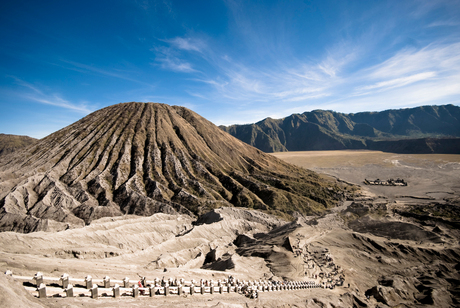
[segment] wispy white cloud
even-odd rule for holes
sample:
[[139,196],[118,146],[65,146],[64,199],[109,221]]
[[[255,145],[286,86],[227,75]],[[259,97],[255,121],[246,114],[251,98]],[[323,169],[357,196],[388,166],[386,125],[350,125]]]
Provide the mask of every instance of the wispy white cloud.
[[199,57],[206,58],[204,51],[206,48],[206,43],[200,39],[192,37],[175,37],[175,38],[163,40],[158,40],[167,44],[167,46],[158,46],[151,49],[155,54],[155,62],[159,64],[162,69],[185,73],[192,73],[199,72],[199,70],[195,69],[191,62],[184,59],[189,58],[189,54],[182,54],[185,53],[195,53],[199,55]]
[[367,93],[372,93],[369,91],[377,91],[381,92],[381,91],[390,89],[398,87],[402,87],[413,83],[435,77],[437,73],[433,72],[425,72],[423,73],[416,74],[405,77],[397,78],[378,82],[372,85],[360,86],[355,89],[357,91],[357,95],[363,95]]
[[[355,87],[350,96],[373,96],[377,95],[385,97],[385,93],[396,88],[402,88],[397,92],[401,95],[405,92],[413,99],[420,102],[427,102],[417,95],[410,95],[412,91],[419,91],[428,85],[432,92],[428,97],[434,99],[446,96],[442,89],[453,80],[456,80],[458,75],[460,75],[460,43],[446,44],[434,42],[427,46],[419,49],[402,50],[390,58],[375,66],[361,70],[349,81],[358,83],[359,85]],[[412,84],[418,84],[422,88],[413,87]],[[391,97],[397,101],[403,100],[393,97]]]
[[179,52],[175,49],[171,47],[160,46],[152,49],[156,54],[155,61],[159,64],[161,68],[178,72],[188,73],[197,72],[193,67],[191,63],[181,58]]
[[66,66],[55,64],[61,67],[82,73],[94,73],[98,75],[106,76],[120,79],[129,81],[147,86],[152,86],[151,84],[132,78],[128,74],[124,74],[120,73],[120,70],[108,70],[93,66],[73,61],[65,60],[60,61],[71,66]]
[[213,87],[215,92],[212,96],[217,97],[225,97],[239,102],[244,101],[248,103],[262,101],[268,104],[279,104],[280,101],[287,102],[295,102],[320,98],[325,97],[330,95],[330,89],[342,82],[341,71],[343,66],[352,61],[352,57],[348,57],[348,54],[342,55],[337,54],[333,55],[329,55],[323,60],[316,63],[312,61],[305,62],[293,61],[281,63],[275,63],[271,66],[262,68],[249,64],[245,65],[241,63],[231,61],[227,59],[222,63],[218,63],[217,68],[219,73],[216,78],[202,79],[198,79]]
[[443,20],[441,21],[436,21],[431,23],[426,26],[427,28],[438,27],[453,27],[460,26],[460,22],[459,21],[451,20]]
[[460,43],[446,44],[436,42],[420,49],[407,49],[399,52],[387,60],[373,67],[369,68],[369,71],[373,71],[368,75],[373,78],[392,78],[429,70],[441,71],[458,70],[460,63]]
[[169,56],[165,56],[167,57],[157,57],[156,60],[161,63],[161,67],[165,69],[168,69],[173,71],[182,72],[188,73],[196,71],[189,62],[183,61],[178,58]]
[[30,100],[38,102],[44,104],[46,104],[63,108],[79,112],[84,113],[86,114],[91,112],[92,111],[85,106],[83,105],[77,105],[73,104],[67,100],[64,99],[57,94],[53,94],[51,95],[46,97],[42,97],[30,95],[24,95],[24,97]]
[[78,104],[73,103],[63,98],[60,94],[54,93],[50,94],[42,90],[37,86],[29,83],[21,79],[14,76],[9,76],[14,79],[16,84],[24,88],[31,90],[27,92],[21,91],[15,93],[16,96],[24,98],[31,101],[63,108],[81,113],[87,114],[93,111],[88,107],[86,103]]
[[178,37],[168,40],[164,41],[169,43],[174,47],[182,50],[191,51],[195,51],[201,53],[202,51],[206,46],[206,45],[203,40],[187,37]]
[[460,94],[460,74],[455,74],[446,79],[427,79],[426,81],[413,83],[403,87],[389,89],[383,93],[381,92],[370,92],[365,95],[359,96],[351,96],[339,98],[330,102],[334,106],[333,110],[344,112],[376,111],[395,108],[403,108],[412,107],[429,104],[445,104],[458,102],[458,98]]

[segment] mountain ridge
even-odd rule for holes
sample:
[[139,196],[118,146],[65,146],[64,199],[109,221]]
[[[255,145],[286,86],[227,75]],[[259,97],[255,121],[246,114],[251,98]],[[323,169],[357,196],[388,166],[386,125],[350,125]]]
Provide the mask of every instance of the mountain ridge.
[[13,152],[17,150],[28,146],[36,142],[38,140],[37,139],[27,136],[18,135],[6,134],[0,133],[0,155],[5,155]]
[[[460,107],[451,104],[438,106],[422,106],[413,108],[397,109],[392,109],[379,112],[341,113],[328,110],[315,110],[278,119],[267,118],[253,124],[222,126],[220,128],[241,140],[265,152],[322,150],[361,149],[377,149],[385,151],[399,148],[389,142],[405,139],[418,140],[424,138],[427,144],[433,139],[444,139],[444,143],[439,141],[436,148],[425,145],[424,151],[440,153],[447,151],[451,153],[460,152],[460,127]],[[406,147],[405,151],[414,151]],[[447,142],[455,145],[443,144]]]

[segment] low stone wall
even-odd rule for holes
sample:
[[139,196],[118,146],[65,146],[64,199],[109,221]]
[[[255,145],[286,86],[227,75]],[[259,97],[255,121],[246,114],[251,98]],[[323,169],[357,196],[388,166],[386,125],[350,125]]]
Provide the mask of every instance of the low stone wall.
[[162,279],[156,278],[149,280],[145,277],[138,279],[131,279],[126,277],[122,280],[113,280],[107,276],[102,279],[94,279],[89,275],[83,279],[73,278],[66,274],[64,274],[59,277],[44,277],[42,273],[38,272],[34,277],[20,276],[14,275],[10,270],[5,273],[17,280],[32,282],[35,287],[25,287],[33,295],[40,298],[57,297],[74,297],[74,296],[95,298],[102,297],[111,297],[115,298],[126,297],[148,297],[178,295],[211,294],[219,294],[235,292],[248,295],[260,292],[271,292],[296,290],[326,287],[311,281],[276,281],[260,280],[248,281],[231,278],[222,280],[203,280],[203,279],[187,281],[183,279]]

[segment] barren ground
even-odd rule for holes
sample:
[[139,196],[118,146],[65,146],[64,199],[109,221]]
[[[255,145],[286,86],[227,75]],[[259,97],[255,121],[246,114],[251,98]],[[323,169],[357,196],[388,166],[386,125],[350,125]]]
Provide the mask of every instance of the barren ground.
[[[349,182],[361,185],[363,189],[377,195],[381,195],[391,199],[402,200],[403,196],[414,197],[427,197],[441,200],[446,197],[460,195],[460,155],[448,154],[396,154],[377,151],[361,151],[346,150],[342,151],[283,152],[273,154],[273,155],[290,163],[321,173],[331,175]],[[373,180],[378,178],[382,180],[402,178],[407,181],[409,185],[405,187],[366,186],[362,184],[365,178]]]
[[[459,232],[453,223],[457,221],[454,213],[447,218],[442,216],[405,216],[393,210],[404,209],[407,213],[416,206],[457,208],[460,194],[460,155],[406,155],[366,151],[330,151],[326,152],[289,152],[272,154],[286,161],[361,186],[363,193],[357,200],[346,202],[340,207],[321,217],[305,217],[290,223],[254,211],[239,209],[219,209],[197,225],[189,217],[158,214],[148,217],[129,216],[96,220],[88,227],[53,233],[39,232],[28,234],[0,233],[0,271],[10,270],[17,276],[31,277],[39,270],[46,277],[58,277],[66,272],[72,278],[82,279],[87,275],[100,279],[107,275],[114,279],[128,277],[134,282],[144,275],[148,278],[223,279],[231,275],[240,279],[304,280],[322,283],[327,281],[313,276],[328,269],[319,267],[318,252],[327,248],[335,262],[343,271],[345,284],[334,289],[315,289],[259,293],[260,297],[255,300],[234,293],[230,294],[132,298],[127,297],[119,299],[104,297],[95,300],[88,297],[62,298],[53,296],[61,290],[49,287],[47,299],[38,299],[32,279],[14,279],[2,275],[0,279],[0,301],[4,307],[138,307],[368,307],[421,307],[454,307],[459,305],[460,265]],[[408,187],[365,186],[362,182],[365,178],[370,179],[402,178],[408,182]],[[239,234],[244,234],[255,241],[241,244],[235,242]],[[214,249],[216,258],[204,266],[206,256]],[[293,252],[285,247],[287,237]],[[296,249],[302,252],[297,256],[293,253]]]

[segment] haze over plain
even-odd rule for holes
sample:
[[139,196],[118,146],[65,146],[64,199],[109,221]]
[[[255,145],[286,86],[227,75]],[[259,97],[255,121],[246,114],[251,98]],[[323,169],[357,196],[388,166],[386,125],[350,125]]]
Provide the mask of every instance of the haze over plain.
[[198,1],[81,1],[74,3],[55,1],[38,2],[22,0],[0,3],[0,35],[2,42],[0,49],[0,104],[2,112],[0,132],[41,138],[74,122],[93,111],[118,102],[135,101],[151,101],[183,106],[191,109],[218,125],[256,122],[268,116],[278,118],[315,109],[329,109],[346,113],[428,105],[459,104],[460,48],[460,1],[288,1]]

